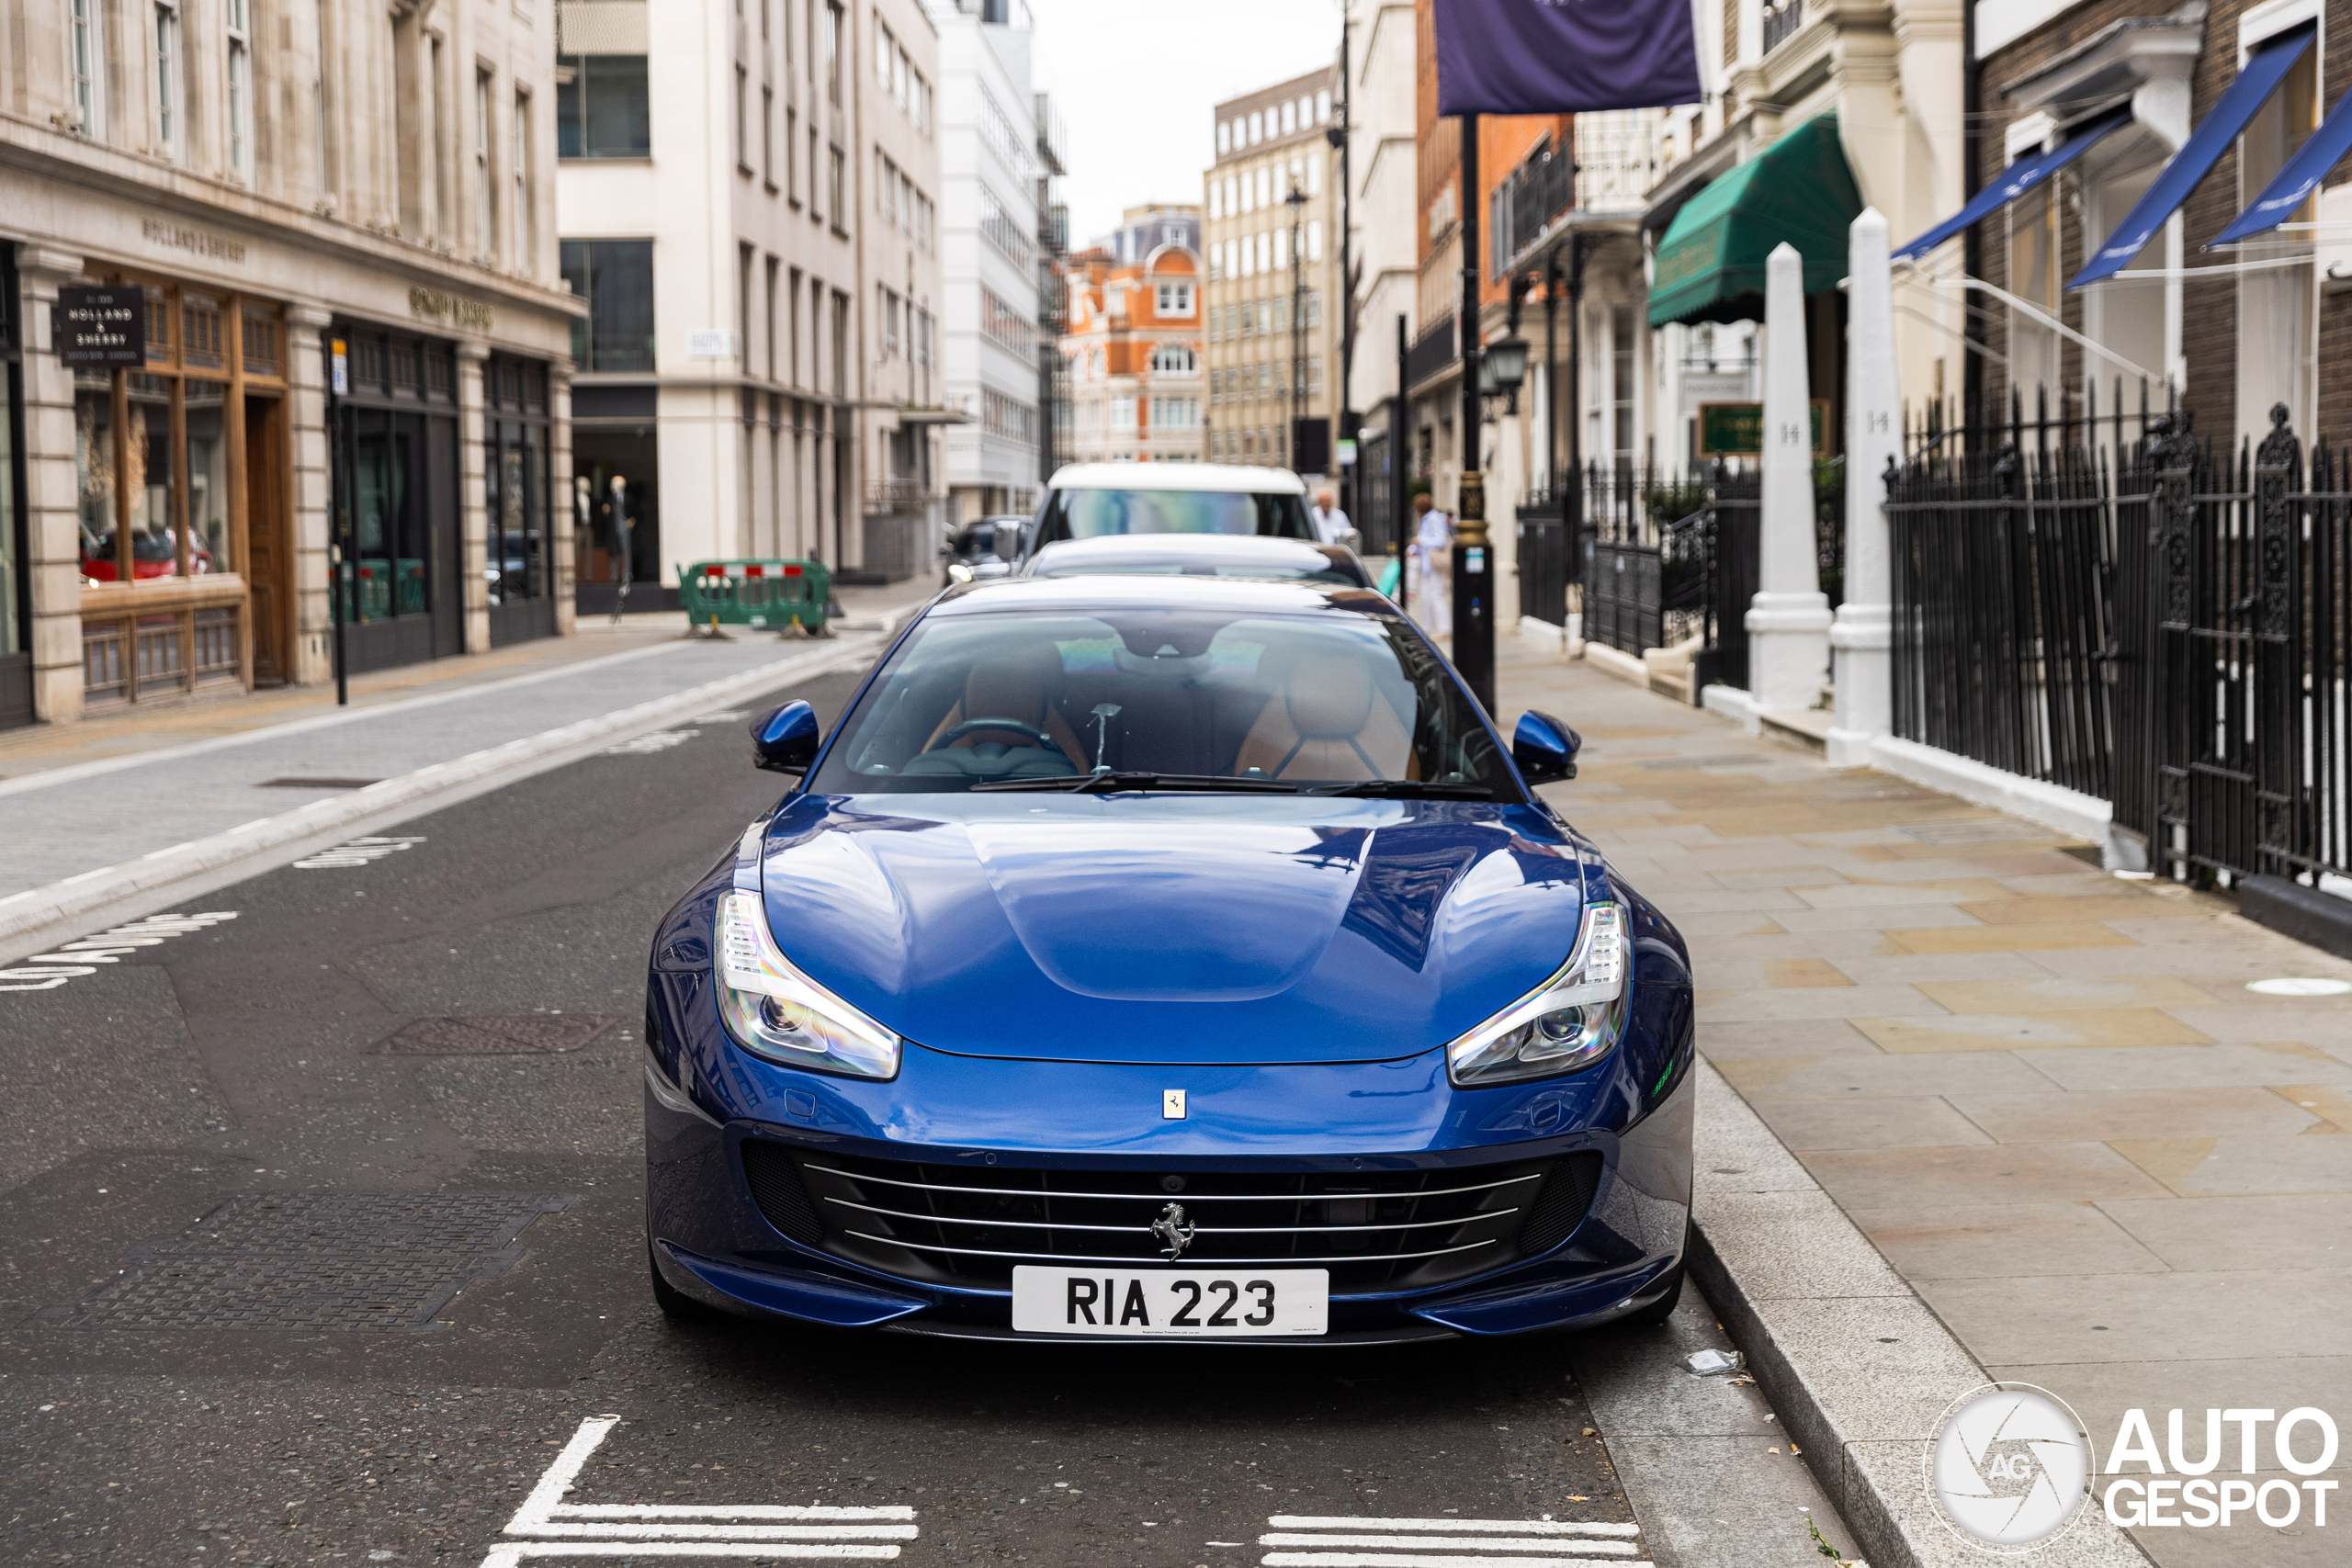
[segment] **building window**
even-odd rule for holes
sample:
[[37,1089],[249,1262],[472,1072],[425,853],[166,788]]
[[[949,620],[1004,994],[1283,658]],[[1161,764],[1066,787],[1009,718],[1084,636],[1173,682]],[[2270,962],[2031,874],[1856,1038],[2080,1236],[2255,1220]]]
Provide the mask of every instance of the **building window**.
[[547,531],[550,450],[543,365],[493,354],[484,363],[484,457],[487,524],[487,600],[493,608],[547,597],[552,592],[552,556]]
[[1024,364],[1035,362],[1039,344],[1039,333],[1035,322],[1008,304],[983,285],[980,290],[980,327],[983,334],[996,344],[1019,356]]
[[764,185],[772,192],[776,188],[774,162],[775,118],[775,95],[773,87],[763,87],[762,94],[762,173]]
[[1231,149],[1230,122],[1221,121],[1216,126],[1216,152],[1220,156],[1228,153]]
[[1151,361],[1151,367],[1154,372],[1171,374],[1192,374],[1197,371],[1197,361],[1192,347],[1183,344],[1163,344],[1155,349]]
[[[763,327],[766,378],[772,381],[777,380],[777,311],[780,261],[770,254],[765,260]],[[765,26],[765,4],[763,0],[763,30]]]
[[1034,253],[1030,241],[1009,210],[992,190],[984,184],[978,186],[981,231],[984,236],[1018,267],[1025,272],[1034,265]]
[[752,172],[749,157],[748,73],[746,67],[739,62],[734,69],[734,142],[739,172],[747,176]]
[[1136,399],[1131,395],[1114,395],[1107,400],[1109,427],[1114,430],[1134,430],[1136,425]]
[[650,113],[646,56],[587,55],[559,58],[558,118],[560,159],[649,157],[650,153]]
[[786,160],[786,192],[788,203],[797,207],[800,200],[796,158],[797,137],[797,111],[787,106],[786,113],[785,143]]
[[479,253],[485,261],[495,257],[495,197],[492,170],[492,75],[488,71],[477,71],[475,102],[476,134],[474,143],[477,197],[477,234]]
[[846,398],[849,393],[849,347],[851,336],[851,299],[847,294],[835,290],[831,299],[832,393],[837,398]]
[[1157,311],[1161,317],[1190,318],[1193,313],[1193,287],[1190,282],[1179,283],[1163,282],[1157,286]]
[[894,36],[890,28],[880,21],[877,15],[875,28],[875,61],[877,85],[886,93],[890,90],[892,78],[891,63],[894,46]]
[[841,52],[843,13],[840,4],[829,4],[826,8],[821,48],[825,80],[830,102],[837,107],[842,103],[842,61]]
[[898,357],[899,346],[899,296],[886,286],[878,286],[878,313],[881,319],[881,358],[888,359]]
[[1305,239],[1306,259],[1310,262],[1321,262],[1323,255],[1323,228],[1321,220],[1312,220],[1306,225]]
[[253,141],[252,102],[253,85],[248,0],[225,0],[226,66],[228,161],[231,172],[239,178],[251,178]]
[[513,265],[515,271],[528,276],[534,268],[534,210],[530,131],[532,98],[528,93],[517,93],[514,100],[511,156],[513,243]]
[[1286,101],[1279,106],[1280,133],[1286,136],[1295,133],[1297,129],[1295,104]]
[[847,232],[842,220],[846,217],[845,197],[845,156],[842,149],[832,146],[829,151],[828,179],[828,207],[833,217],[833,225],[837,232]]
[[1253,146],[1261,142],[1264,136],[1264,117],[1261,111],[1253,111],[1249,117],[1248,124],[1249,128],[1248,141]]
[[579,368],[593,371],[641,372],[654,369],[655,355],[652,243],[649,240],[563,241],[560,247],[562,274],[575,297],[588,303],[588,317],[571,322],[572,357]]
[[177,160],[184,129],[183,120],[179,13],[175,0],[158,0],[153,12],[153,43],[156,74],[156,128],[159,143],[165,156]]
[[101,133],[99,110],[101,87],[102,32],[95,11],[100,0],[69,0],[69,66],[72,81],[72,96],[77,128],[84,136],[96,137]]
[[1332,109],[1332,95],[1329,89],[1317,92],[1315,102],[1315,121],[1319,124],[1329,122]]

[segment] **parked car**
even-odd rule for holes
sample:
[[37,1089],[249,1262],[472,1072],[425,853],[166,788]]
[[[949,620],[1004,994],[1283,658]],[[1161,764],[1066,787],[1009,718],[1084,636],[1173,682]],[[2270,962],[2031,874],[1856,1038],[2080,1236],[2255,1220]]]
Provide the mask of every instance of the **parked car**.
[[1125,535],[1173,535],[1268,536],[1317,542],[1307,511],[1304,481],[1287,469],[1247,466],[1181,463],[1067,465],[1051,478],[1035,527],[1023,536],[1023,549],[1028,553],[1057,541]]
[[1693,989],[1684,941],[1532,787],[1574,776],[1577,737],[1555,718],[1526,714],[1508,746],[1435,647],[1385,597],[1358,588],[1181,577],[1097,575],[965,584],[944,592],[904,630],[827,737],[806,702],[786,703],[752,726],[757,762],[802,779],[660,922],[650,964],[646,1024],[647,1237],[654,1293],[664,1311],[1010,1340],[1195,1337],[1378,1344],[1664,1318],[1680,1292],[1691,1186]]
[[1216,535],[1155,535],[1063,540],[1046,546],[1025,562],[1022,574],[1034,577],[1065,577],[1102,574],[1174,575],[1317,582],[1363,588],[1374,586],[1369,573],[1351,549],[1287,538]]
[[943,585],[1005,576],[1019,554],[1021,532],[1032,520],[1020,514],[989,516],[967,524],[953,532],[940,551],[944,562]]

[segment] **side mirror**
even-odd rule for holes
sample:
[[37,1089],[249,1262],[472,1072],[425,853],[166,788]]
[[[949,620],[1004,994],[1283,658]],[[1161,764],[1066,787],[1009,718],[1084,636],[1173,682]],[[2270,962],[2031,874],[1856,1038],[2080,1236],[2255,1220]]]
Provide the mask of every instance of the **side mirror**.
[[817,757],[822,734],[814,710],[808,702],[797,700],[779,706],[752,728],[756,764],[760,769],[795,774],[805,774]]
[[1577,771],[1576,760],[1582,739],[1574,729],[1554,716],[1532,709],[1521,715],[1516,725],[1511,747],[1513,759],[1529,785],[1575,779]]

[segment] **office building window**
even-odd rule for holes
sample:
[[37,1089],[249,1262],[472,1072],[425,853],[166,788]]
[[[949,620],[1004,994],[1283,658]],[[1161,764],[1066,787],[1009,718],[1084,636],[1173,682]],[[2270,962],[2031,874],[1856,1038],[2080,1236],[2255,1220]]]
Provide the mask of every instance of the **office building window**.
[[785,143],[786,180],[786,192],[788,203],[797,207],[800,197],[796,160],[797,139],[797,111],[787,106],[786,113]]
[[527,275],[534,269],[534,205],[530,129],[532,102],[530,94],[518,92],[514,97],[511,152],[511,191],[513,235],[512,265],[516,272]]
[[776,187],[774,162],[775,118],[775,94],[773,88],[763,86],[762,93],[762,115],[761,118],[762,155],[761,166],[763,182],[772,193]]
[[842,7],[838,4],[828,4],[823,20],[822,58],[829,101],[837,107],[842,103]]
[[652,243],[649,240],[563,241],[560,247],[562,275],[575,297],[588,302],[588,317],[572,321],[572,358],[582,369],[594,371],[649,371],[654,368],[655,355]]
[[[770,381],[778,379],[777,345],[777,316],[780,262],[772,254],[765,259],[763,326],[765,375]],[[763,30],[765,24],[765,0],[763,9]]]
[[558,121],[560,158],[626,158],[650,156],[650,110],[646,56],[576,55],[558,58]]
[[828,177],[827,200],[835,231],[846,233],[845,179],[845,156],[842,149],[831,146],[828,151]]
[[834,290],[831,299],[831,321],[832,394],[837,398],[846,398],[849,390],[849,347],[851,337],[851,297],[844,293]]
[[752,172],[749,155],[748,88],[748,73],[746,67],[739,63],[734,69],[734,142],[739,172],[747,175]]
[[252,102],[253,67],[249,22],[249,0],[225,0],[227,145],[230,172],[238,178],[252,177],[253,135]]
[[94,137],[101,133],[100,114],[103,50],[103,34],[97,13],[98,0],[69,0],[69,67],[72,78],[71,92],[77,127],[83,135]]
[[164,155],[177,160],[184,133],[183,88],[181,79],[180,17],[175,0],[158,0],[153,8],[153,38],[156,96],[156,133]]
[[496,242],[495,195],[492,165],[492,75],[488,71],[478,71],[474,104],[476,126],[474,154],[477,197],[477,239],[480,255],[486,260],[494,258]]

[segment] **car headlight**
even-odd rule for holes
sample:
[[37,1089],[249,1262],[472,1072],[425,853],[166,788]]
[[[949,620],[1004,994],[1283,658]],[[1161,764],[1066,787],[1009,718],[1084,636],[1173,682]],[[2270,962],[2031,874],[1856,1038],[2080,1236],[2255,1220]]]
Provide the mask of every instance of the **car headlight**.
[[1612,1050],[1622,1032],[1631,964],[1624,912],[1621,904],[1604,903],[1586,907],[1577,945],[1567,963],[1539,988],[1452,1043],[1447,1049],[1449,1074],[1456,1087],[1481,1087],[1575,1072],[1601,1060]]
[[901,1057],[901,1039],[797,969],[782,953],[773,939],[758,893],[737,891],[723,895],[718,906],[714,934],[716,982],[720,1015],[736,1042],[763,1058],[797,1067],[877,1079],[895,1077]]

